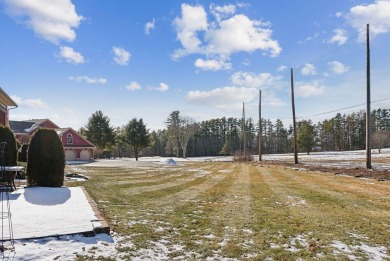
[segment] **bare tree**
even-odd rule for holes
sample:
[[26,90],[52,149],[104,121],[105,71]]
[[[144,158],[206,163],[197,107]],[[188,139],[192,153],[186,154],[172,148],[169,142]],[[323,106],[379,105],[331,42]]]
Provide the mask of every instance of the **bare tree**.
[[390,145],[389,143],[390,133],[388,130],[379,130],[374,133],[373,132],[372,139],[373,147],[379,150],[377,151],[380,153],[382,148],[383,148]]
[[194,136],[199,129],[199,126],[192,118],[184,116],[181,116],[179,122],[178,140],[183,151],[183,158],[186,158],[186,154],[187,146],[189,139]]

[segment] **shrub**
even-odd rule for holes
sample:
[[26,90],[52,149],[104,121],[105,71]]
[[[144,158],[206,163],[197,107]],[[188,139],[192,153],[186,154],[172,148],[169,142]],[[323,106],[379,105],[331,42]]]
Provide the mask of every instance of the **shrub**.
[[6,127],[2,125],[0,125],[0,142],[5,142],[7,143],[5,147],[4,154],[4,162],[0,162],[0,164],[4,164],[4,166],[16,166],[17,164],[17,154],[18,154],[17,150],[16,139],[13,133],[9,127]]
[[27,162],[27,158],[28,144],[23,144],[21,148],[20,150],[19,148],[18,159],[21,162]]
[[29,146],[27,156],[27,181],[29,186],[58,187],[62,187],[64,180],[65,155],[62,143],[58,135],[55,130],[42,128],[37,130],[32,137]]

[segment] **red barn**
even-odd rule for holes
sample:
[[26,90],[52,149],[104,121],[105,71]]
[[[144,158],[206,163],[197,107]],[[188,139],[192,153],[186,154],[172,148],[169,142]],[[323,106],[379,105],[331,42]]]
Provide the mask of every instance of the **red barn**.
[[77,160],[84,161],[93,159],[95,146],[94,145],[71,128],[61,128],[57,125],[48,119],[33,119],[35,120],[17,121],[9,121],[9,125],[10,127],[21,144],[28,144],[34,132],[39,128],[45,128],[54,129],[59,136],[62,142],[64,149],[67,162],[68,161],[73,161]]

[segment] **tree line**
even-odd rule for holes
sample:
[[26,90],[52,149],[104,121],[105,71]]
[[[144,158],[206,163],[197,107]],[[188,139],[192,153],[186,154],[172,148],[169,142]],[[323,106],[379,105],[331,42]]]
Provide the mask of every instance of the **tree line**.
[[[248,117],[244,122],[242,118],[225,117],[196,122],[192,118],[181,115],[179,111],[173,111],[166,119],[164,129],[149,131],[142,119],[133,118],[124,126],[115,128],[110,125],[110,119],[98,110],[89,119],[87,123],[79,132],[96,146],[96,157],[126,157],[153,156],[198,157],[202,156],[231,155],[245,148],[248,153],[258,154],[259,148],[258,136],[259,130],[258,121]],[[338,113],[332,118],[315,123],[309,119],[302,119],[297,121],[297,140],[299,151],[309,153],[314,150],[319,151],[336,151],[365,149],[366,123],[366,115],[363,110],[349,114],[342,114]],[[261,125],[262,129],[262,153],[266,154],[287,153],[293,152],[293,129],[291,125],[286,127],[280,119],[272,120],[262,119]],[[372,146],[380,151],[384,147],[390,146],[390,109],[379,109],[371,111]]]

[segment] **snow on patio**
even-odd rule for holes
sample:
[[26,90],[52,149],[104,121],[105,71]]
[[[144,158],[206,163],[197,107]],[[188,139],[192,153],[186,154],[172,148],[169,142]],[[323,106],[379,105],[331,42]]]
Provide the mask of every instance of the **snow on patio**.
[[[102,251],[101,255],[115,256],[115,246],[113,238],[109,235],[105,234],[97,234],[92,237],[85,237],[80,234],[86,232],[91,232],[97,227],[101,225],[96,219],[95,213],[90,204],[87,197],[82,188],[78,187],[64,187],[58,188],[36,187],[21,188],[9,194],[10,206],[12,218],[15,251],[7,250],[2,253],[3,260],[71,260],[75,259],[77,254],[87,254],[88,251],[97,247]],[[8,221],[3,228],[3,238],[9,238]]]
[[[27,239],[44,237],[80,233],[93,231],[93,221],[96,220],[95,214],[86,197],[81,187],[73,187],[69,188],[65,187],[58,188],[36,187],[21,188],[9,194],[12,218],[13,234],[15,239]],[[4,233],[8,232],[5,228]]]

